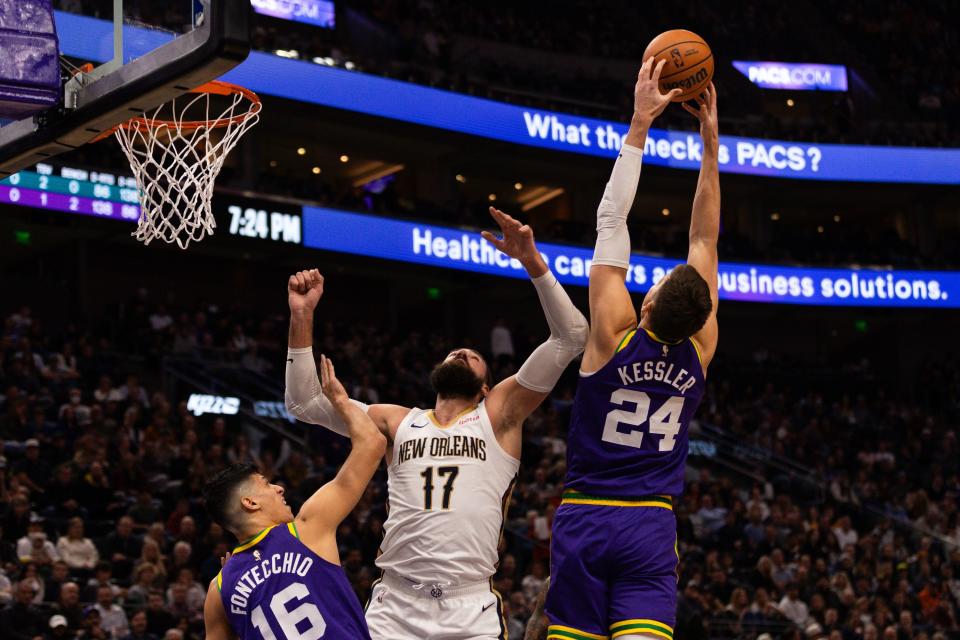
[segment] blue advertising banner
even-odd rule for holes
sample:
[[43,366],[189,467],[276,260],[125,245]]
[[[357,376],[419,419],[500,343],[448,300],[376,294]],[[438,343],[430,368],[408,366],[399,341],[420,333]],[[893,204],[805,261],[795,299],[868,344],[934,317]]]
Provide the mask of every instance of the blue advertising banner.
[[303,23],[331,29],[335,28],[335,4],[330,0],[251,0],[254,11],[260,14],[282,19]]
[[[745,264],[721,262],[719,269],[719,293],[722,300],[834,306],[960,308],[960,272],[905,271],[872,269],[827,269]],[[303,207],[303,245],[313,248],[507,277],[527,278],[520,264],[501,253],[474,231],[451,228],[345,212],[327,208]],[[538,243],[544,259],[563,284],[587,286],[592,249],[551,243]],[[626,284],[633,292],[644,292],[682,261],[633,254]]]
[[[627,124],[517,106],[297,60],[254,51],[245,62],[225,75],[222,79],[251,88],[254,92],[534,147],[614,158],[627,131]],[[799,143],[721,135],[720,163],[722,172],[797,179],[843,181],[936,184],[960,184],[960,149],[943,149]],[[112,39],[109,22],[57,12],[56,17],[64,54],[101,61],[108,59]],[[685,169],[698,169],[703,149],[697,133],[651,129],[644,150],[646,164]]]
[[846,66],[840,65],[754,61],[735,61],[732,65],[753,83],[762,88],[776,89],[833,91],[847,91],[848,87]]

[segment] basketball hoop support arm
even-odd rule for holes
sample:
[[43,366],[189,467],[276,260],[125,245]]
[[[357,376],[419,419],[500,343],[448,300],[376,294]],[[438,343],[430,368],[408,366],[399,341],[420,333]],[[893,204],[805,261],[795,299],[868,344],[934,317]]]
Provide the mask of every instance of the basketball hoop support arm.
[[64,84],[64,103],[67,108],[74,109],[78,106],[77,94],[85,85],[102,77],[120,68],[124,64],[123,35],[123,0],[113,0],[113,58],[89,72],[77,74]]

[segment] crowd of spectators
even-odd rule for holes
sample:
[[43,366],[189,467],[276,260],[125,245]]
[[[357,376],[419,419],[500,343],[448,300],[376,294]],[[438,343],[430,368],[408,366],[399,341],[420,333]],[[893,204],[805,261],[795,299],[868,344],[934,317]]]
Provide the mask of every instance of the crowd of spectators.
[[[283,483],[294,509],[334,473],[347,452],[346,441],[321,429],[305,428],[310,445],[305,451],[254,438],[241,416],[196,416],[160,385],[156,355],[219,350],[266,362],[265,374],[280,376],[285,331],[283,314],[244,315],[221,307],[174,308],[157,303],[142,291],[112,322],[119,338],[35,316],[27,306],[5,316],[0,337],[0,592],[0,626],[15,640],[90,638],[151,640],[201,637],[205,590],[234,541],[206,516],[198,495],[205,477],[233,461],[254,461],[272,481]],[[738,387],[721,363],[699,418],[759,448],[806,463],[827,489],[818,497],[795,492],[788,483],[750,481],[692,457],[686,492],[676,505],[679,537],[677,638],[822,638],[854,640],[958,637],[957,605],[960,600],[960,531],[958,527],[957,368],[946,365],[928,374],[943,382],[943,393],[906,404],[878,394],[834,398],[826,388],[801,395],[779,386]],[[549,571],[550,525],[560,496],[565,465],[565,432],[575,384],[569,375],[525,425],[521,476],[509,507],[495,586],[504,596],[511,637],[520,637]],[[360,399],[429,407],[433,400],[427,380],[430,367],[460,342],[435,332],[393,335],[377,325],[325,323],[318,327],[317,346],[333,358],[348,389]],[[361,602],[369,596],[385,516],[386,478],[381,469],[357,508],[337,532],[344,568]],[[535,340],[498,321],[488,336],[475,336],[464,343],[488,353],[496,377],[508,376]]]

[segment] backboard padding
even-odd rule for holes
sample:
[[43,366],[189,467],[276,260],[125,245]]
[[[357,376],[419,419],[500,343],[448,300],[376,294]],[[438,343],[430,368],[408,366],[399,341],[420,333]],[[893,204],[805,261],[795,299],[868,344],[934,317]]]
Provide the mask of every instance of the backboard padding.
[[219,77],[246,59],[250,49],[249,26],[249,3],[226,0],[211,0],[203,23],[195,29],[136,59],[82,88],[77,94],[79,107],[75,109],[57,107],[35,117],[22,120],[0,128],[0,179],[50,157],[82,146],[113,127],[173,99],[189,90]]

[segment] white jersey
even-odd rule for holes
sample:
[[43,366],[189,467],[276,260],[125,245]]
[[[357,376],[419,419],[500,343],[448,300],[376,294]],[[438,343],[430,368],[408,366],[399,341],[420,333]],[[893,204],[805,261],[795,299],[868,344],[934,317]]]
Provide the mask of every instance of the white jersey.
[[414,583],[427,584],[465,585],[487,580],[495,573],[506,505],[521,462],[505,452],[497,441],[485,407],[482,403],[458,417],[449,427],[440,427],[432,411],[413,408],[399,425],[394,440],[388,474],[389,499],[385,533],[376,566]]

